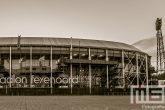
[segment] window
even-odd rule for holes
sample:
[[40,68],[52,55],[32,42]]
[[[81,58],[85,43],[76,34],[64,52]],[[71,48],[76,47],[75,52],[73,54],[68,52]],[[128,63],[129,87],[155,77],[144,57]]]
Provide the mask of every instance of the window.
[[42,68],[42,70],[46,70],[46,68]]
[[29,70],[29,68],[26,68],[26,70]]
[[36,68],[33,68],[33,70],[36,70]]

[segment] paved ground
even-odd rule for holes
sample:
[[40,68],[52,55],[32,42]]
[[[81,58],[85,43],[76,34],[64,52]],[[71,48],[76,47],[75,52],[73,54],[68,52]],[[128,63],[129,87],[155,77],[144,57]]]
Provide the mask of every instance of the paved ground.
[[[130,97],[128,96],[0,96],[0,110],[142,110],[142,105],[136,105],[130,104]],[[150,110],[149,108],[148,110]],[[162,108],[161,110],[163,110]]]

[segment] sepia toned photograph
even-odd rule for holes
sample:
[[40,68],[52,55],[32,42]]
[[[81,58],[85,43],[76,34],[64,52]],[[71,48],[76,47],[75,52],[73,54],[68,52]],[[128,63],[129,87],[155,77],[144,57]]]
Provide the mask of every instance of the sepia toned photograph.
[[0,0],[0,110],[165,110],[165,51],[164,44],[165,40],[164,36],[165,30],[165,0]]

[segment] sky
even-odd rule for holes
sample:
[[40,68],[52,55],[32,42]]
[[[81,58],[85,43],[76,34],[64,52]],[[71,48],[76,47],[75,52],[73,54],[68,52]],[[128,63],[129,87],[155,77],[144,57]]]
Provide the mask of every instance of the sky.
[[106,40],[126,43],[131,44],[137,41],[147,38],[154,37],[156,34],[155,26],[155,22],[157,17],[161,17],[163,22],[162,31],[165,34],[165,0],[0,0],[0,37],[17,37],[19,33],[23,37],[62,37],[69,38],[71,37],[76,38],[89,39]]

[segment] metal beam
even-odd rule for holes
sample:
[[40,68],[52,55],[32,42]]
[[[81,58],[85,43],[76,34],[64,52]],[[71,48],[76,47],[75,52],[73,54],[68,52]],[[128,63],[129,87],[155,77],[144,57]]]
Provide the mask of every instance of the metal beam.
[[136,69],[137,81],[137,85],[139,85],[139,71],[138,58],[138,53],[136,53]]

